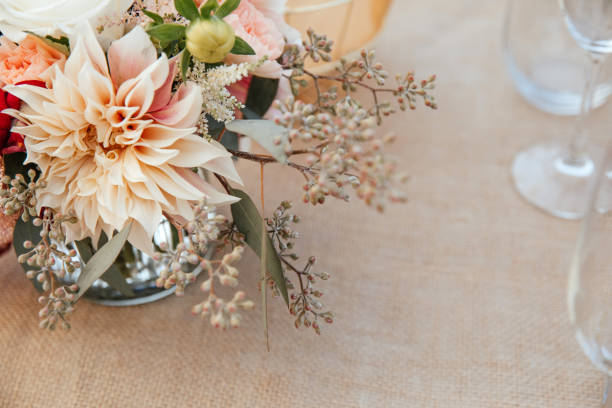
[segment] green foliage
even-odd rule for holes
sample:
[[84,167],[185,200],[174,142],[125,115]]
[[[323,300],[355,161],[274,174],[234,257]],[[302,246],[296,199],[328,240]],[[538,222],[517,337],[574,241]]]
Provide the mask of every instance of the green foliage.
[[226,128],[225,124],[216,120],[210,115],[206,115],[208,126],[209,135],[214,139],[217,140],[221,132],[226,129],[220,142],[225,148],[232,150],[238,150],[238,142],[239,136],[235,133]]
[[77,299],[81,297],[94,282],[99,278],[112,266],[125,244],[129,235],[132,225],[131,221],[123,230],[110,239],[108,243],[98,249],[89,261],[82,269],[77,282],[79,289],[77,295]]
[[163,18],[159,15],[153,12],[152,12],[145,9],[142,10],[144,14],[153,20],[153,25],[157,25],[164,24],[164,22]]
[[227,0],[216,10],[215,14],[218,18],[222,19],[231,13],[239,6],[240,2],[240,0]]
[[190,65],[191,61],[191,53],[185,48],[182,52],[180,66],[181,64],[181,76],[184,82],[186,79],[187,71]]
[[69,40],[68,38],[64,36],[57,38],[50,35],[47,35],[45,38],[46,40],[55,44],[60,47],[61,52],[65,53],[67,55],[71,54],[70,53],[70,45]]
[[230,52],[231,54],[240,55],[254,55],[256,54],[254,50],[252,48],[245,40],[240,37],[236,36],[234,45]]
[[[256,118],[262,118],[269,109],[276,98],[279,84],[279,79],[264,78],[253,76],[249,89],[245,106],[259,117]],[[248,119],[256,119],[248,115]]]
[[4,174],[12,178],[14,178],[18,174],[26,175],[30,169],[37,170],[37,166],[31,163],[26,165],[24,162],[27,156],[25,152],[17,152],[15,153],[3,155],[4,169]]
[[156,25],[152,26],[147,29],[147,33],[153,38],[159,41],[160,45],[164,48],[172,42],[180,40],[185,38],[185,33],[186,27],[182,25],[178,24],[164,24]]
[[190,21],[194,21],[201,17],[197,7],[193,0],[174,0],[174,4],[176,9],[179,13]]
[[211,13],[216,10],[217,10],[218,6],[219,6],[217,0],[208,0],[205,4],[201,6],[200,11],[201,17],[205,19],[210,18]]
[[231,205],[232,216],[235,224],[240,232],[245,235],[246,242],[249,246],[265,263],[265,267],[276,284],[287,306],[289,301],[285,278],[280,259],[268,235],[265,231],[264,222],[251,198],[243,191],[236,189],[231,189],[230,193],[242,200]]

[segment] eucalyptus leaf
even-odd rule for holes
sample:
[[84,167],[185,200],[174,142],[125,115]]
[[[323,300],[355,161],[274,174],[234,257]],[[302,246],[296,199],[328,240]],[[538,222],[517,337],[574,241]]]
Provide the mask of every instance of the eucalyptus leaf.
[[211,12],[215,11],[218,7],[219,5],[217,0],[208,0],[202,7],[201,5],[200,12],[202,18],[210,18]]
[[[118,268],[113,264],[100,278],[112,287],[117,290],[126,297],[132,297],[135,295],[132,289],[127,282],[124,276]],[[85,265],[90,261],[94,254],[91,239],[89,238],[79,241],[74,241],[81,259]],[[98,247],[102,246],[100,243]]]
[[[230,193],[241,200],[231,205],[231,211],[234,222],[241,233],[245,235],[246,242],[253,251],[261,258],[265,258],[265,265],[287,305],[289,301],[285,279],[280,259],[267,233],[264,233],[265,229],[264,222],[251,198],[243,191],[236,189],[230,189]],[[265,251],[261,250],[265,247]]]
[[183,16],[189,20],[193,21],[197,20],[200,16],[198,9],[196,5],[193,0],[174,0],[174,4],[177,11]]
[[185,36],[186,27],[182,25],[178,24],[160,24],[148,28],[147,33],[152,37],[160,41],[165,42],[169,42],[181,39]]
[[[42,227],[36,227],[31,221],[25,222],[19,217],[16,224],[13,235],[14,248],[17,256],[30,252],[32,249],[26,249],[22,246],[25,241],[31,241],[35,246],[41,239],[41,235]],[[29,279],[39,292],[43,292],[41,283],[36,280],[36,278]],[[33,266],[27,266],[22,264],[24,271],[33,270],[37,270],[40,268]]]
[[[279,162],[283,164],[287,162],[287,155],[284,148],[288,140],[285,128],[268,120],[236,120],[231,122],[226,123],[226,128],[232,131],[249,137],[253,139],[265,149]],[[275,140],[280,139],[280,143],[276,144]]]
[[216,16],[221,19],[225,17],[231,13],[239,6],[240,2],[240,0],[226,0],[217,10],[215,13]]
[[77,295],[77,299],[81,297],[94,282],[99,278],[112,266],[125,244],[129,235],[132,225],[131,221],[123,230],[110,239],[108,243],[98,249],[89,261],[82,269],[76,283],[80,287]]
[[238,36],[236,36],[235,39],[234,45],[230,52],[231,54],[240,55],[254,55],[256,54],[254,50],[252,48],[245,40]]
[[159,15],[153,12],[152,12],[145,9],[142,10],[145,15],[150,18],[154,21],[154,24],[164,24],[164,22],[163,18]]

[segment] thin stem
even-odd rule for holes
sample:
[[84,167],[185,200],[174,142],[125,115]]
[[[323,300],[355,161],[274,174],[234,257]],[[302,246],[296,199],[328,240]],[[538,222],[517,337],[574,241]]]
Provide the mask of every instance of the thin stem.
[[228,182],[227,181],[224,177],[214,173],[215,177],[217,178],[224,188],[228,194],[231,194],[231,187],[230,187]]
[[565,160],[566,164],[576,166],[580,166],[584,165],[586,159],[584,150],[587,139],[586,125],[592,108],[594,95],[597,87],[599,78],[605,57],[603,54],[589,53],[590,67],[582,98],[580,113],[576,122],[574,137],[570,143],[568,156]]
[[280,259],[284,264],[294,271],[298,278],[301,292],[303,295],[304,291],[304,287],[302,279],[302,271],[300,271],[289,262],[282,256],[281,255]]

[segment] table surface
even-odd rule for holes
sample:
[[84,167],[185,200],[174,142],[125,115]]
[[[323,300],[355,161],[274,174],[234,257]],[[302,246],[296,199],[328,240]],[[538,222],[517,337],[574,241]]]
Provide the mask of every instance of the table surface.
[[[451,1],[400,0],[395,2],[382,37],[377,40],[378,56],[391,72],[413,68],[422,75],[438,73],[438,112],[422,109],[392,118],[384,127],[399,134],[395,152],[412,178],[407,186],[410,202],[393,208],[382,216],[358,203],[331,202],[322,207],[295,206],[307,221],[300,224],[300,253],[317,255],[319,267],[334,275],[324,286],[327,301],[337,320],[318,337],[310,331],[296,331],[280,300],[270,301],[271,353],[265,350],[259,311],[246,314],[242,329],[220,333],[189,314],[189,308],[203,296],[193,287],[184,298],[173,297],[146,306],[113,309],[81,301],[73,315],[73,331],[49,333],[37,329],[37,296],[10,252],[0,258],[0,407],[445,407],[598,407],[603,384],[602,377],[582,354],[569,326],[566,310],[566,270],[579,224],[550,217],[527,204],[514,191],[508,169],[516,151],[544,138],[566,135],[571,128],[572,119],[553,117],[530,108],[515,91],[503,67],[499,42],[505,2],[481,0]],[[266,197],[270,207],[285,197],[299,201],[299,174],[274,175],[268,168]],[[259,268],[253,254],[241,260],[242,282],[251,298],[258,300],[256,285]],[[257,191],[258,167],[240,163],[245,182]]]

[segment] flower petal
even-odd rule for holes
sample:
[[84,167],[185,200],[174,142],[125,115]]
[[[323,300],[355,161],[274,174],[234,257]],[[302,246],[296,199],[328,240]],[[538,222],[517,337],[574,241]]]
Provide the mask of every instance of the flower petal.
[[113,82],[117,88],[127,80],[137,77],[143,71],[157,60],[157,52],[149,37],[142,27],[137,26],[129,32],[129,33],[118,40],[112,42],[108,50],[108,63],[110,68],[110,72]]

